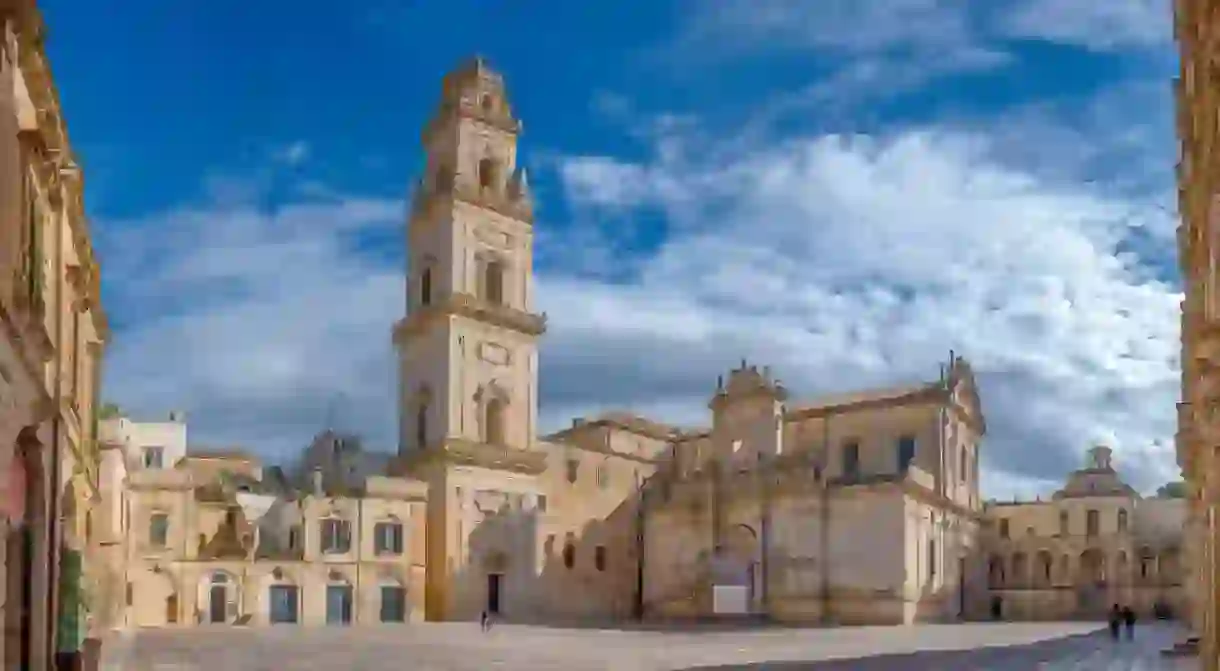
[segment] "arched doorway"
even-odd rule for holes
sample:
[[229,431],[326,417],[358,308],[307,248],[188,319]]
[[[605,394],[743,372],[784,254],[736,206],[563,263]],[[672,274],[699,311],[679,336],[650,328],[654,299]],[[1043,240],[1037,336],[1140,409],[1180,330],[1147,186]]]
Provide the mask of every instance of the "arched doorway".
[[1106,563],[1104,554],[1099,549],[1091,548],[1080,554],[1077,576],[1077,584],[1078,606],[1083,615],[1089,616],[1104,612],[1105,608]]
[[36,594],[34,589],[37,551],[37,544],[45,541],[45,528],[46,474],[42,463],[44,451],[34,426],[23,428],[18,436],[12,465],[10,482],[14,489],[10,494],[19,510],[12,511],[6,542],[6,593],[13,607],[5,607],[6,630],[14,633],[13,645],[5,645],[5,665],[10,668],[29,668],[31,664],[34,611],[37,603],[49,604],[49,594]]
[[758,533],[748,524],[737,524],[728,529],[720,546],[712,556],[713,607],[717,614],[744,614],[758,612],[761,607],[762,588],[761,561]]
[[233,575],[225,571],[217,570],[205,576],[205,592],[202,601],[204,606],[203,619],[204,623],[219,624],[229,622],[231,615],[235,615],[238,589],[237,581]]
[[[504,608],[504,579],[508,566],[508,559],[504,552],[496,551],[491,551],[484,557],[483,564],[487,582],[485,600],[485,610],[490,615],[501,615]],[[569,557],[569,549],[572,545],[566,545],[564,551],[566,564]]]

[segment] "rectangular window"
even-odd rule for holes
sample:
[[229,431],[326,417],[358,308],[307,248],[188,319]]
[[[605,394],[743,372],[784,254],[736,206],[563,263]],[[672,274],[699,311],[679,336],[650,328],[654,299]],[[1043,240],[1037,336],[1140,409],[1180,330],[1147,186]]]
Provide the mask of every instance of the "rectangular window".
[[1000,537],[1006,539],[1010,538],[1009,523],[1009,519],[1000,519]]
[[547,512],[547,495],[537,495],[536,504],[536,509],[540,512]]
[[155,513],[150,517],[149,538],[150,544],[155,547],[166,547],[168,544],[168,534],[169,516],[164,513]]
[[567,478],[568,482],[573,484],[577,481],[579,465],[580,465],[579,460],[573,459],[569,459],[567,462]]
[[1069,535],[1069,513],[1066,511],[1061,511],[1059,515],[1059,534],[1061,537],[1065,537]]
[[897,443],[898,455],[898,471],[903,474],[908,470],[916,455],[916,441],[913,436],[905,435],[899,438]]
[[406,609],[406,589],[396,585],[383,585],[380,589],[380,621],[384,623],[401,623],[405,621]]
[[1100,529],[1100,516],[1098,510],[1088,510],[1086,516],[1086,536],[1095,536],[1099,535]]
[[163,469],[164,447],[146,447],[143,452],[143,461],[145,469]]
[[292,624],[298,622],[299,602],[299,595],[298,588],[294,585],[274,585],[269,588],[270,604],[270,623],[275,624]]
[[374,552],[378,555],[400,555],[403,551],[403,525],[396,522],[381,522],[374,525]]
[[859,444],[855,441],[850,441],[843,445],[843,472],[845,477],[853,479],[859,477]]
[[345,520],[335,519],[325,519],[320,522],[321,542],[321,552],[328,554],[341,554],[349,551],[351,542],[350,523]]
[[928,576],[928,581],[934,581],[937,572],[936,567],[936,540],[929,540],[927,548]]

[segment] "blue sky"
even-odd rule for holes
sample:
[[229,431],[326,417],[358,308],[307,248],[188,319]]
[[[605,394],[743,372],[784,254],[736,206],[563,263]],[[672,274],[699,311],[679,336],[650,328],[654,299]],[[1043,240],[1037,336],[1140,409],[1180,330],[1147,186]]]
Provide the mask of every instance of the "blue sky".
[[1095,441],[1111,443],[1139,486],[1174,477],[1171,443],[1177,362],[1170,81],[1175,67],[1167,3],[1147,0],[1008,0],[986,3],[939,0],[675,0],[567,3],[355,1],[339,12],[331,2],[130,1],[119,14],[96,4],[44,0],[51,57],[74,142],[82,158],[114,331],[105,393],[140,417],[186,409],[194,443],[239,444],[282,459],[331,421],[392,450],[395,396],[388,328],[402,314],[403,202],[421,161],[417,134],[436,104],[441,75],[475,52],[503,73],[526,132],[521,146],[538,202],[539,296],[554,325],[543,346],[543,419],[551,426],[600,411],[627,409],[677,423],[702,423],[714,379],[743,355],[774,366],[801,395],[933,377],[950,347],[969,356],[980,372],[989,419],[987,484],[996,495],[1043,491]]

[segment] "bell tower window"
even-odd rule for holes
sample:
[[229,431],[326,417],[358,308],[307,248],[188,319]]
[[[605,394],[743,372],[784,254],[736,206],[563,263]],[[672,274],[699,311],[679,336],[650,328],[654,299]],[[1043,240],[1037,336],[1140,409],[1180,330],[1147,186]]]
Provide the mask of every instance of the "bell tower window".
[[421,274],[420,283],[420,305],[425,306],[431,304],[432,298],[432,268],[425,268]]
[[478,174],[479,184],[482,189],[490,189],[496,187],[498,183],[498,167],[495,160],[491,158],[482,158],[478,164]]
[[504,269],[502,262],[495,260],[489,260],[484,267],[484,282],[485,300],[494,304],[503,304],[503,291]]
[[485,442],[491,444],[504,444],[504,401],[499,398],[492,398],[488,400],[485,409]]

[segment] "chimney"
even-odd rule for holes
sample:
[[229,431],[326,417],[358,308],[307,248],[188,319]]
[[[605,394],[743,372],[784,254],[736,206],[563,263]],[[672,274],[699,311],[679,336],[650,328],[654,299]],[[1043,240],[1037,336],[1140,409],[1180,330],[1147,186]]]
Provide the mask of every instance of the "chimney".
[[316,468],[312,471],[311,476],[312,494],[319,497],[324,495],[323,482],[323,474],[321,468]]

